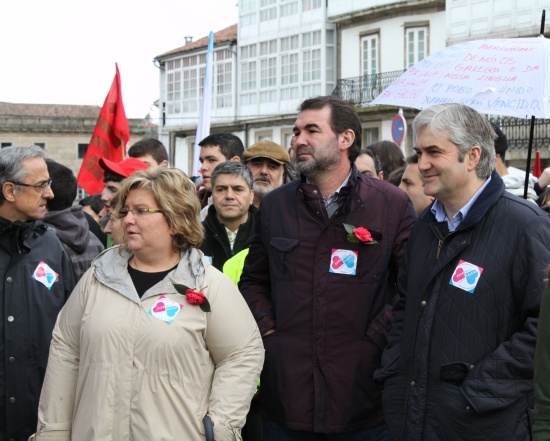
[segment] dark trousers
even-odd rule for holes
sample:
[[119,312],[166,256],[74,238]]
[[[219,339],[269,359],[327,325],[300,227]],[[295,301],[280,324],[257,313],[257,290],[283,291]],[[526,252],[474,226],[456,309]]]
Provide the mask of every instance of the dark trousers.
[[246,418],[246,422],[242,430],[242,435],[243,441],[262,441],[262,421],[260,407],[260,401],[255,399],[251,401],[251,406]]
[[295,431],[286,429],[276,423],[264,419],[262,422],[262,441],[389,441],[386,425],[382,424],[371,428],[363,429],[353,432],[334,434],[324,434],[302,431]]

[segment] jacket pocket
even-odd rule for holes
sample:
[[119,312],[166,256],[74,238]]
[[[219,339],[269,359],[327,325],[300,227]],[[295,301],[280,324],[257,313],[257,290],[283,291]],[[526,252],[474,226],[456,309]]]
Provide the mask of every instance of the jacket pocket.
[[287,278],[292,277],[293,273],[292,251],[296,248],[299,243],[299,239],[283,237],[271,237],[270,242],[271,259],[270,266],[271,273],[272,278],[279,278],[283,277]]
[[440,380],[446,382],[456,385],[456,386],[460,386],[464,380],[467,376],[470,370],[470,365],[466,364],[468,363],[459,362],[452,363],[441,365],[440,370]]

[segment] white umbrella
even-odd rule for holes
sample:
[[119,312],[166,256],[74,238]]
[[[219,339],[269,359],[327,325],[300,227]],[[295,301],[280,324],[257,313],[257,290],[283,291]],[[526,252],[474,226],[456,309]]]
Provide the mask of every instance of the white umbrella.
[[420,109],[436,104],[454,102],[465,104],[484,114],[505,115],[523,118],[534,116],[538,118],[550,118],[550,82],[547,78],[550,74],[550,40],[540,36],[533,38],[493,39],[469,41],[450,46],[420,61],[405,72],[371,102],[371,105],[385,104]]
[[[452,102],[465,104],[482,113],[496,115],[504,115],[522,118],[531,117],[531,126],[527,162],[524,197],[526,198],[534,129],[534,118],[550,118],[550,41],[542,35],[538,37],[526,38],[492,39],[469,41],[450,46],[420,61],[405,72],[372,101],[369,105],[379,105],[383,104],[420,109],[437,104]],[[544,27],[544,11],[540,33]]]

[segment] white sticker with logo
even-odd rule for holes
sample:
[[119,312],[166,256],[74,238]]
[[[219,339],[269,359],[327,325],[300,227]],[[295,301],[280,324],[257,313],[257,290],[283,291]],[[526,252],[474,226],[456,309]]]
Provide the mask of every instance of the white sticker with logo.
[[32,275],[33,278],[44,285],[49,291],[53,285],[58,279],[58,274],[48,265],[44,261],[40,261],[38,265],[34,271]]
[[460,260],[456,268],[453,273],[450,281],[449,282],[450,285],[454,286],[473,294],[476,287],[480,279],[480,277],[483,271],[483,268],[471,263],[461,260]]
[[341,249],[332,249],[332,253],[329,268],[329,272],[332,273],[350,275],[355,275],[356,273],[358,261],[358,253],[357,251]]
[[148,312],[150,316],[151,315],[169,324],[173,322],[177,315],[182,311],[183,305],[176,302],[170,299],[163,295],[161,295],[152,307]]

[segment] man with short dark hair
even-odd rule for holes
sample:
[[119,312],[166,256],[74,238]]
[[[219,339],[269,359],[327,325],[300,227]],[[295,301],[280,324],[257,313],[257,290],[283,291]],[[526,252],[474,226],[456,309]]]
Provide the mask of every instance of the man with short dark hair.
[[208,207],[212,203],[210,198],[212,189],[211,179],[211,175],[218,164],[229,160],[239,162],[243,159],[244,146],[241,140],[235,135],[231,133],[216,133],[206,137],[197,144],[201,147],[199,158],[201,165],[200,171],[202,178],[199,188],[198,194],[201,204],[202,209],[201,214],[201,220],[204,220],[207,215]]
[[239,286],[255,317],[264,340],[266,359],[261,378],[262,440],[387,440],[387,434],[381,404],[382,387],[373,378],[391,320],[388,304],[393,296],[389,281],[397,270],[415,217],[412,206],[403,192],[386,183],[361,175],[353,164],[361,149],[361,122],[357,113],[349,103],[330,96],[308,99],[302,103],[293,129],[296,163],[301,179],[277,188],[264,197],[256,219],[256,229]]
[[424,183],[422,179],[422,175],[418,167],[418,155],[414,153],[407,158],[407,166],[402,176],[399,188],[406,192],[411,200],[418,216],[429,206],[434,199],[432,196],[429,196],[424,193]]
[[533,377],[535,346],[540,303],[550,262],[550,220],[538,207],[505,191],[503,180],[495,170],[494,131],[488,121],[471,107],[450,102],[423,109],[413,122],[419,168],[424,182],[424,194],[436,198],[431,207],[423,212],[413,228],[398,278],[398,300],[393,310],[395,318],[382,359],[382,367],[374,377],[384,382],[383,404],[391,439],[395,441],[440,441],[527,440],[531,438],[532,411],[534,403]]
[[78,183],[71,169],[51,159],[46,159],[49,174],[52,181],[51,187],[54,194],[53,199],[48,199],[47,204],[48,211],[44,218],[44,223],[53,228],[57,236],[64,245],[65,249],[71,260],[75,276],[75,281],[78,282],[82,276],[89,268],[93,259],[105,248],[97,237],[91,233],[81,205],[73,205],[77,193]]
[[250,171],[243,163],[232,161],[226,161],[217,166],[211,176],[213,204],[208,208],[208,215],[203,222],[205,230],[205,238],[200,248],[207,258],[211,260],[213,266],[222,271],[225,261],[249,246],[254,230],[254,215],[256,210],[252,203],[254,196],[252,185],[252,176]]
[[33,147],[8,147],[0,150],[0,318],[0,440],[25,440],[36,431],[39,396],[47,363],[52,332],[58,314],[74,287],[74,277],[69,258],[54,232],[41,221],[46,213],[48,200],[54,197],[50,184],[52,183],[45,160],[43,148]]
[[159,140],[152,138],[145,138],[138,141],[131,146],[128,151],[128,156],[134,158],[139,159],[146,163],[149,168],[155,168],[161,166],[167,167],[169,165],[167,149],[165,147]]
[[355,164],[360,173],[373,178],[382,180],[384,179],[383,175],[384,173],[382,169],[381,162],[371,149],[365,148],[360,151],[358,156],[355,161]]

